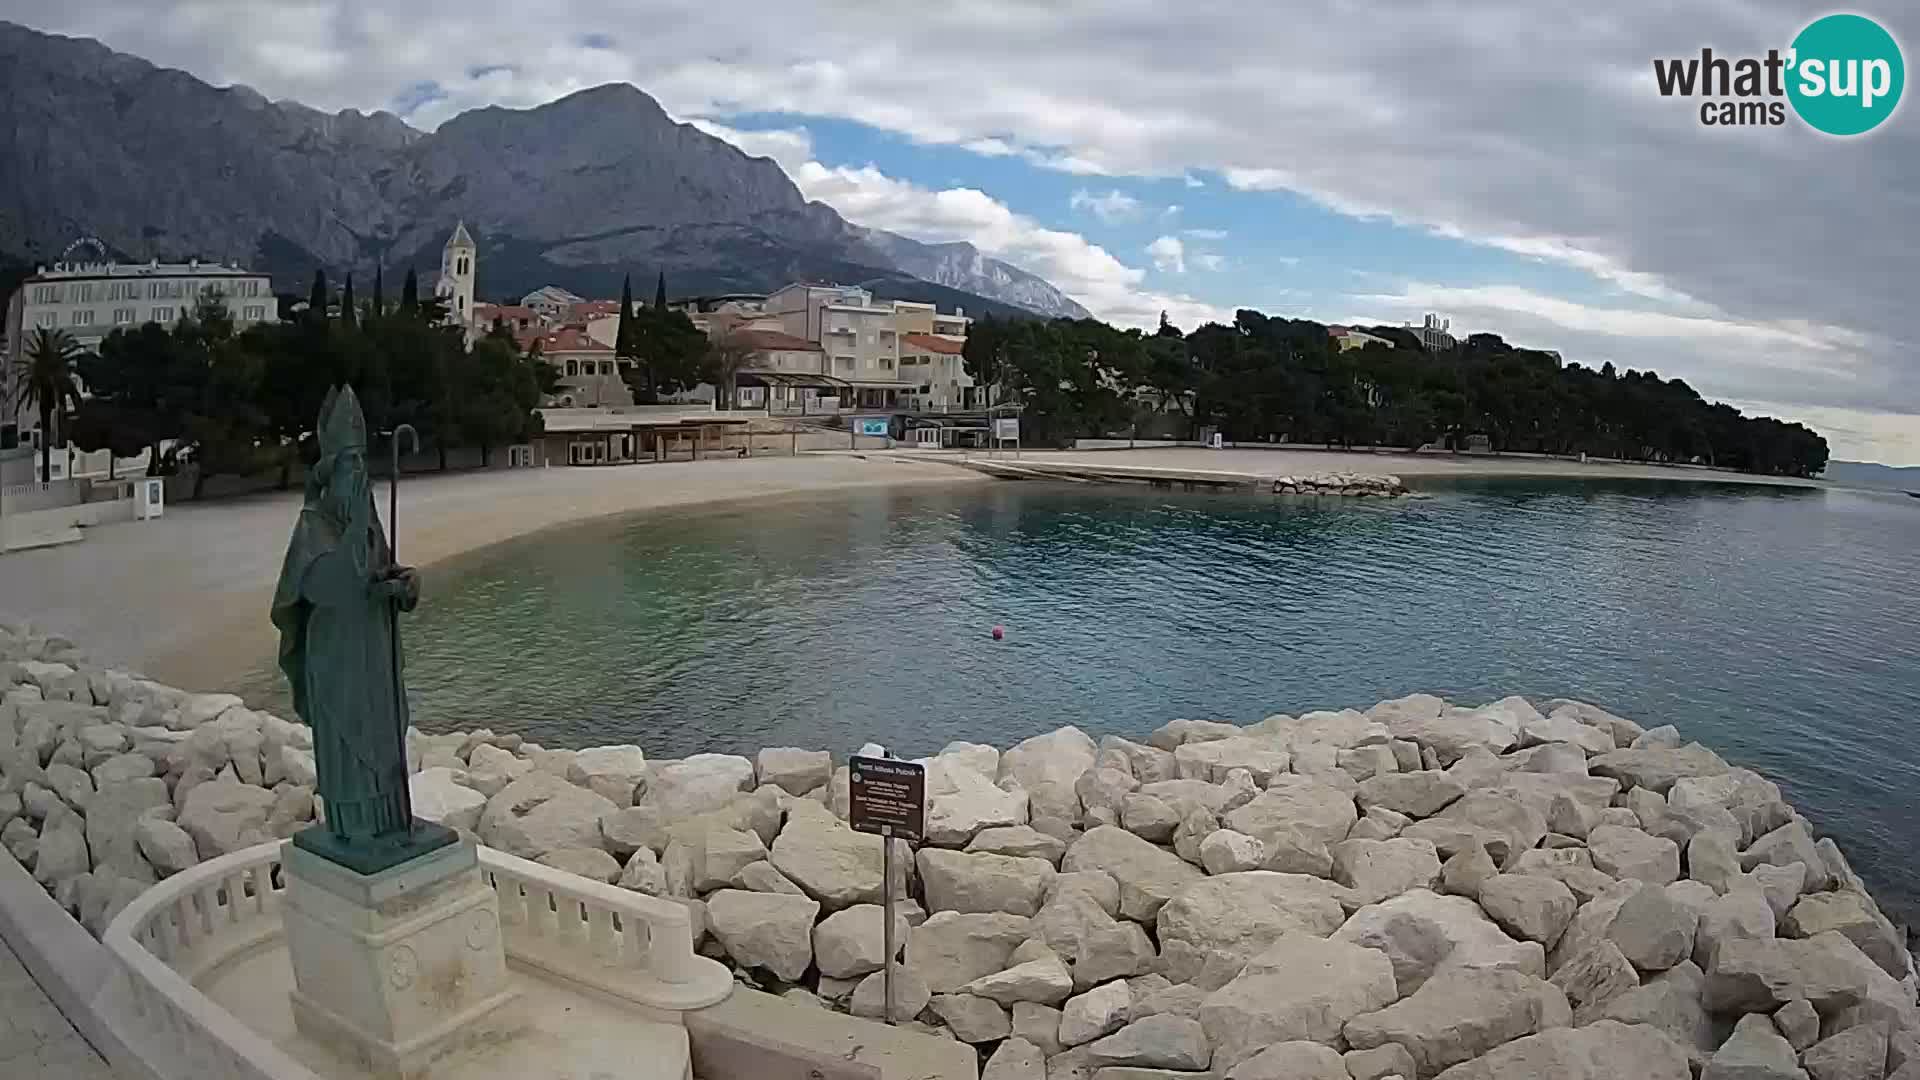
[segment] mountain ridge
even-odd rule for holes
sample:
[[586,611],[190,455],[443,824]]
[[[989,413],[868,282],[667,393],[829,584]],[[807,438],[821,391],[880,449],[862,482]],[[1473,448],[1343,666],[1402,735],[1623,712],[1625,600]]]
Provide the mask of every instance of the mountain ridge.
[[628,83],[604,83],[525,110],[493,105],[467,111],[424,133],[387,110],[324,112],[294,101],[272,101],[245,85],[218,87],[88,39],[61,37],[0,20],[0,157],[18,166],[0,172],[0,250],[48,262],[78,236],[95,236],[122,258],[235,258],[274,275],[277,289],[298,292],[313,269],[401,272],[410,266],[431,277],[447,234],[463,219],[481,247],[479,294],[511,299],[549,282],[589,295],[611,294],[605,283],[664,270],[675,293],[769,290],[798,277],[867,285],[880,295],[989,312],[1079,316],[1086,310],[1039,277],[983,255],[850,224],[826,204],[807,201],[780,166],[671,118],[650,95]]

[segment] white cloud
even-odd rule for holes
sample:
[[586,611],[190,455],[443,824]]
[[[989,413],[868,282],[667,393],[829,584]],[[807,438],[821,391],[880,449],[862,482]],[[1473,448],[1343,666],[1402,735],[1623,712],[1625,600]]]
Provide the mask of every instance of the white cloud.
[[1181,230],[1182,235],[1192,239],[1211,240],[1222,240],[1227,238],[1229,234],[1227,230],[1214,228],[1188,228]]
[[741,130],[706,118],[695,118],[686,122],[698,130],[731,143],[750,156],[771,158],[790,172],[814,158],[811,134],[805,128]]
[[1160,235],[1145,248],[1157,269],[1175,273],[1186,273],[1185,259],[1184,244],[1178,237],[1168,235]]
[[1199,251],[1189,253],[1187,257],[1190,262],[1200,269],[1210,272],[1219,272],[1225,269],[1228,261],[1225,256],[1212,252]]
[[1204,181],[1190,173],[1186,173],[1182,176],[1186,187],[1191,188],[1203,188],[1205,185]]
[[1097,194],[1083,188],[1073,192],[1069,200],[1069,205],[1072,210],[1090,212],[1104,223],[1115,224],[1132,220],[1140,216],[1143,207],[1138,199],[1116,189]]

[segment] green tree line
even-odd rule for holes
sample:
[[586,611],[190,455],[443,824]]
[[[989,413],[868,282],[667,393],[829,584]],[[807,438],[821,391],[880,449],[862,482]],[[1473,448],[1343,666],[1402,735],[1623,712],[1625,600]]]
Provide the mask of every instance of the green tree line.
[[1553,353],[1513,346],[1493,334],[1474,334],[1445,349],[1428,351],[1412,331],[1391,326],[1364,329],[1389,343],[1342,350],[1323,324],[1240,310],[1232,325],[1209,323],[1184,334],[1163,319],[1157,333],[1117,329],[1096,320],[977,320],[970,329],[963,356],[969,372],[996,402],[1019,402],[1027,439],[1064,446],[1077,437],[1126,436],[1144,423],[1171,424],[1180,438],[1212,426],[1234,441],[1310,443],[1349,447],[1468,449],[1470,439],[1484,435],[1492,450],[1594,456],[1643,462],[1696,463],[1755,473],[1809,477],[1826,468],[1826,439],[1803,425],[1743,413],[1729,405],[1707,401],[1680,379],[1663,379],[1657,373],[1564,363]]
[[550,367],[520,353],[510,332],[498,326],[468,347],[463,329],[447,324],[441,299],[421,296],[410,271],[398,303],[388,304],[378,278],[371,297],[356,300],[351,278],[336,296],[317,272],[306,310],[280,322],[236,328],[223,298],[208,295],[172,327],[153,323],[117,329],[73,363],[86,392],[61,429],[82,450],[110,449],[119,457],[152,450],[149,472],[168,475],[189,461],[197,466],[196,490],[212,474],[254,475],[275,472],[284,487],[296,462],[311,460],[313,424],[326,389],[341,382],[353,385],[375,433],[411,423],[445,469],[450,448],[477,447],[485,465],[496,448],[524,441],[539,431],[538,404],[554,379]]

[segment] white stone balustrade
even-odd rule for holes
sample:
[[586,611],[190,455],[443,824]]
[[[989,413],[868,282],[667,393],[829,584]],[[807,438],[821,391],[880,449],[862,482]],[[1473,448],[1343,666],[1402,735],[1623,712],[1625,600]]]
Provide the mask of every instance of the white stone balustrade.
[[215,1004],[193,986],[192,977],[218,961],[279,935],[281,843],[271,842],[221,856],[157,884],[128,905],[109,927],[103,942],[122,969],[103,992],[102,1012],[155,1075],[165,1080],[316,1080],[315,1074]]
[[510,961],[534,967],[652,1009],[669,1012],[706,1007],[724,999],[734,985],[727,967],[694,953],[690,912],[675,900],[649,896],[597,882],[484,847],[480,849],[481,874],[499,895],[500,918]]
[[[260,946],[283,948],[281,842],[268,842],[215,859],[168,878],[134,900],[109,926],[103,942],[121,969],[96,1004],[159,1080],[321,1080],[312,1070],[235,1018],[195,987],[196,978]],[[694,953],[690,912],[680,904],[591,881],[482,847],[479,851],[481,875],[497,893],[508,963],[622,999],[664,1021],[726,999],[734,984],[725,966]]]

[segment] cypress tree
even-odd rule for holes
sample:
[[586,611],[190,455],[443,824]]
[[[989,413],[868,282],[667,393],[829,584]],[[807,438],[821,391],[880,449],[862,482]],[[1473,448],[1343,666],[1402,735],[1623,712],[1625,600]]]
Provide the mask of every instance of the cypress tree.
[[667,300],[666,287],[664,281],[664,271],[660,271],[657,280],[654,307],[656,311],[662,311],[666,308]]
[[632,334],[634,326],[631,320],[633,303],[630,273],[624,277],[617,323],[614,350],[617,358],[630,358],[632,354]]
[[316,268],[310,289],[308,311],[309,317],[323,321],[327,318],[328,290],[324,269]]
[[371,302],[371,313],[375,318],[384,314],[384,299],[383,266],[377,264],[373,295]]
[[410,267],[404,279],[400,305],[401,311],[412,312],[418,308],[418,285],[416,271]]
[[343,326],[351,329],[357,327],[358,316],[355,304],[352,274],[350,270],[346,277],[342,292],[341,307],[341,319]]

